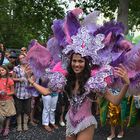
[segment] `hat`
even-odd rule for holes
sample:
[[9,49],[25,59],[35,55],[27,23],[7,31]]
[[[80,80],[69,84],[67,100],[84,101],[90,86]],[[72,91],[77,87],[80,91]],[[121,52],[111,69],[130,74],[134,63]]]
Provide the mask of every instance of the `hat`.
[[15,52],[11,52],[10,56],[8,57],[11,58],[17,58],[17,54]]

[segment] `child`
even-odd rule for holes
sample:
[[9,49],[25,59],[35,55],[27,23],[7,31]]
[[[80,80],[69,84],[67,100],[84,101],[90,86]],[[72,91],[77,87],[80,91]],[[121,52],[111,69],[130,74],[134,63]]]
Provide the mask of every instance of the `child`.
[[12,96],[9,96],[14,94],[14,84],[13,80],[9,78],[9,74],[8,70],[6,66],[0,66],[0,116],[1,116],[5,117],[3,125],[1,130],[0,131],[2,134],[3,132],[3,136],[7,136],[9,132],[10,121],[10,117],[16,114],[16,112],[13,99]]

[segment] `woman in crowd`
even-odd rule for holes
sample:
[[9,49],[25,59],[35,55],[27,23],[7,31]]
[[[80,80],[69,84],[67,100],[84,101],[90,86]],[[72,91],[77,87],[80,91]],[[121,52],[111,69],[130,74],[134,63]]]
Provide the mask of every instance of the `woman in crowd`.
[[[15,102],[17,114],[17,131],[28,130],[28,121],[31,110],[31,94],[28,92],[27,87],[29,86],[25,73],[25,69],[27,65],[26,61],[25,60],[25,56],[24,54],[20,54],[18,58],[19,58],[19,60],[20,64],[18,66],[14,67],[13,72],[13,79],[15,83],[15,97],[16,95]],[[22,122],[22,118],[23,116],[23,120]],[[22,125],[23,123],[23,127],[22,129]]]

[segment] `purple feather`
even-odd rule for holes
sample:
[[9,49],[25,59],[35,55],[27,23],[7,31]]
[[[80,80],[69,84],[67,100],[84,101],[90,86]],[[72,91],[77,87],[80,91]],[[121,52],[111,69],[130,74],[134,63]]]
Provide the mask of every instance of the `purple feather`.
[[128,90],[128,94],[131,95],[140,95],[140,73],[139,73],[137,74],[136,75],[136,76],[132,78],[130,78],[130,85]]
[[55,38],[57,39],[60,46],[64,46],[62,45],[66,43],[64,43],[65,41],[65,34],[63,30],[63,26],[64,20],[58,19],[60,20],[54,20],[53,23],[52,28],[54,35]]
[[125,58],[124,59],[123,64],[127,69],[130,75],[130,77],[134,77],[136,74],[140,72],[140,42],[138,45],[134,47],[129,51],[125,54]]
[[121,22],[117,22],[113,20],[112,21],[104,23],[104,25],[98,29],[97,30],[94,34],[95,35],[99,34],[100,33],[104,34],[106,37],[111,31],[113,33],[113,37],[115,37],[115,38],[119,35],[123,33],[124,33],[124,27],[122,23]]
[[28,46],[28,50],[29,50],[34,46],[37,41],[36,39],[32,39],[29,44]]
[[41,76],[45,73],[45,69],[50,65],[51,57],[51,56],[48,50],[46,50],[48,49],[42,46],[37,42],[36,42],[32,48],[28,51],[26,59],[29,63],[31,67],[31,69],[32,69],[35,76],[35,77],[39,78]]
[[80,27],[80,23],[76,16],[70,11],[67,15],[67,21],[66,22],[70,36],[75,35],[77,34],[78,30]]
[[119,52],[120,50],[119,44],[120,46],[120,41],[124,39],[123,32],[124,34],[124,27],[122,23],[121,22],[117,22],[113,20],[112,21],[104,23],[104,25],[98,29],[96,29],[98,30],[94,32],[94,35],[96,35],[100,33],[104,34],[106,38],[107,36],[110,32],[112,33],[111,40],[108,47],[111,47],[113,52]]
[[62,46],[59,46],[59,44],[56,38],[54,37],[50,39],[49,39],[47,43],[47,48],[50,53],[53,60],[54,65],[55,64],[60,61],[61,61],[61,60]]

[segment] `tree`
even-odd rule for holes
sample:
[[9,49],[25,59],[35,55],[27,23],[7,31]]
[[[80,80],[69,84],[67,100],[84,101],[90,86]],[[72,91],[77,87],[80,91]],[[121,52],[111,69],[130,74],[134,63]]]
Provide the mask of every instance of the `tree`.
[[140,1],[138,0],[106,0],[78,0],[76,1],[76,5],[77,7],[81,7],[83,8],[85,12],[91,11],[93,9],[97,9],[101,11],[104,15],[106,17],[110,17],[108,18],[112,19],[114,18],[114,14],[117,9],[118,13],[117,20],[122,22],[125,25],[126,29],[126,34],[128,30],[128,28],[131,29],[135,26],[138,28],[140,24],[140,6]]
[[129,33],[128,32],[128,19],[129,5],[129,0],[119,0],[118,13],[117,19],[118,21],[123,23],[125,27],[125,34]]
[[60,5],[61,3],[56,0],[1,0],[0,3],[0,28],[1,26],[0,35],[0,42],[4,43],[6,47],[15,48],[20,48],[23,46],[27,46],[30,40],[34,38],[38,40],[42,43],[45,42],[52,33],[51,27],[52,23],[53,20],[57,18],[62,18],[64,15],[64,10]]

